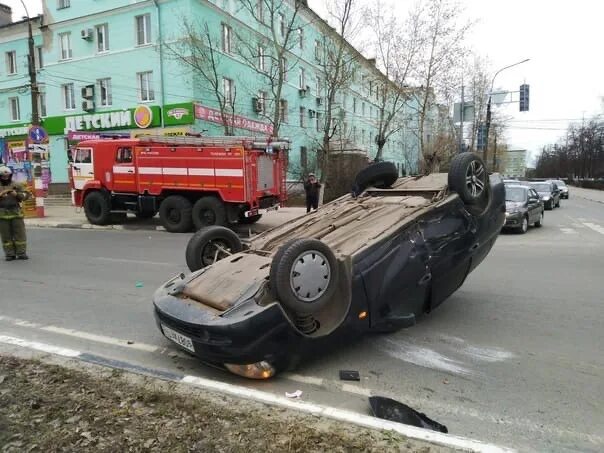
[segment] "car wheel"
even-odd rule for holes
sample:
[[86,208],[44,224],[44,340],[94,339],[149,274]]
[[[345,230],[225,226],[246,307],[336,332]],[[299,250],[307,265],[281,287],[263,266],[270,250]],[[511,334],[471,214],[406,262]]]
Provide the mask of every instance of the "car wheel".
[[187,266],[193,272],[210,265],[233,254],[243,250],[242,244],[238,236],[231,230],[225,227],[219,226],[209,226],[198,230],[190,239],[187,245],[185,255]]
[[258,214],[250,217],[244,217],[242,214],[239,218],[239,223],[242,224],[253,224],[260,220],[262,216],[262,214]]
[[540,213],[539,220],[534,223],[535,227],[542,227],[544,219],[544,215],[543,211]]
[[488,175],[485,164],[481,158],[475,154],[470,152],[464,152],[457,155],[452,159],[448,176],[448,181],[449,189],[457,193],[465,204],[476,204],[480,201],[488,197],[489,186],[488,183]]
[[391,162],[376,162],[363,169],[356,175],[352,191],[355,196],[359,195],[361,193],[367,188],[371,186],[382,189],[391,187],[395,183],[398,178],[398,168]]
[[111,218],[111,207],[109,197],[100,191],[93,191],[87,195],[84,201],[84,210],[86,217],[91,224],[98,225],[104,225],[110,222]]
[[297,239],[284,244],[274,257],[271,264],[270,279],[271,288],[279,301],[286,307],[299,314],[312,314],[320,310],[328,304],[337,288],[339,277],[336,256],[325,243],[315,239]]
[[529,221],[528,223],[528,217],[523,217],[522,223],[518,231],[521,234],[525,234],[528,230]]
[[192,227],[192,210],[191,203],[185,197],[176,195],[169,196],[161,203],[159,211],[160,219],[164,227],[168,232],[181,233],[190,231]]
[[226,209],[222,201],[212,196],[208,196],[198,199],[193,206],[192,213],[193,224],[194,224],[196,231],[204,227],[215,225],[222,226],[226,225],[227,221]]

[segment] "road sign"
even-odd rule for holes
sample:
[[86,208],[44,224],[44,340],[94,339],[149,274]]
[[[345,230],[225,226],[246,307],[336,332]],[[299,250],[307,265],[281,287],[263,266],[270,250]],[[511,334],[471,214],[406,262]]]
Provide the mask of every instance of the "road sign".
[[29,128],[28,135],[29,138],[33,143],[38,144],[44,143],[48,141],[48,135],[44,128],[40,126],[33,126]]

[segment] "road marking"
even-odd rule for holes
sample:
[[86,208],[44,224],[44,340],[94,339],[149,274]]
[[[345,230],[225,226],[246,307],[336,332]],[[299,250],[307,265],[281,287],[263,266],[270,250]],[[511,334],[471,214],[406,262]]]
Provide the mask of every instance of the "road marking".
[[344,383],[343,385],[342,383],[342,391],[359,395],[368,397],[371,396],[371,391],[370,389],[361,387],[356,385]]
[[600,226],[600,225],[588,222],[583,222],[584,225],[589,228],[603,235],[604,235],[604,227]]
[[95,259],[103,261],[111,262],[115,262],[135,264],[146,264],[163,266],[176,267],[179,265],[175,263],[164,262],[160,262],[143,260],[135,260],[118,258],[100,257],[95,257]]
[[560,228],[561,232],[567,234],[578,234],[576,233],[578,232],[571,228]]
[[282,373],[281,376],[286,379],[301,383],[319,386],[323,386],[324,379],[311,376],[305,376],[293,373]]
[[0,342],[7,344],[23,347],[40,351],[59,355],[72,358],[80,356],[80,352],[71,349],[60,347],[55,346],[37,342],[25,340],[19,338],[2,335],[0,335]]
[[141,343],[137,343],[127,340],[119,339],[70,329],[53,326],[44,326],[39,329],[46,331],[60,334],[79,338],[96,342],[135,349],[148,352],[157,352],[158,347]]

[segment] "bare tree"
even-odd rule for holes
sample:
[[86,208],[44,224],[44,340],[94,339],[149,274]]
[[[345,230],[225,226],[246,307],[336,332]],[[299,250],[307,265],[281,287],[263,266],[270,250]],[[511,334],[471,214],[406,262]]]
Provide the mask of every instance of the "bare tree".
[[190,70],[202,91],[208,92],[210,96],[215,98],[219,108],[221,120],[225,135],[233,135],[233,118],[235,111],[236,92],[233,86],[225,87],[222,75],[224,71],[222,65],[221,38],[216,34],[211,32],[207,22],[199,23],[182,18],[182,37],[174,43],[163,43],[168,52],[168,57],[177,61]]
[[286,104],[282,103],[283,88],[289,75],[296,66],[297,60],[290,51],[304,38],[304,28],[300,20],[300,11],[306,7],[306,2],[295,0],[240,0],[241,7],[250,14],[254,21],[253,27],[260,33],[237,31],[239,54],[247,64],[251,68],[261,77],[270,92],[271,98],[263,101],[259,113],[273,125],[273,136],[278,136],[281,125],[284,120]]
[[419,6],[421,21],[419,26],[420,40],[423,46],[415,77],[420,86],[420,94],[417,98],[417,111],[419,118],[418,138],[420,143],[420,155],[424,168],[424,172],[431,172],[439,160],[438,155],[427,155],[428,152],[433,152],[435,148],[426,146],[426,126],[434,122],[436,100],[438,95],[450,93],[460,85],[453,76],[455,67],[463,62],[466,51],[462,44],[465,36],[471,24],[461,24],[461,8],[451,0],[427,0],[427,6]]
[[389,138],[403,127],[403,123],[400,119],[411,93],[406,86],[422,47],[420,28],[421,24],[419,7],[411,10],[405,22],[401,24],[392,7],[386,7],[382,1],[378,0],[373,6],[366,8],[364,14],[366,27],[373,33],[371,46],[376,55],[377,65],[385,77],[379,77],[374,80],[377,97],[378,109],[378,116],[376,124],[377,131],[375,140],[378,148],[375,160],[381,160],[383,155],[383,149]]

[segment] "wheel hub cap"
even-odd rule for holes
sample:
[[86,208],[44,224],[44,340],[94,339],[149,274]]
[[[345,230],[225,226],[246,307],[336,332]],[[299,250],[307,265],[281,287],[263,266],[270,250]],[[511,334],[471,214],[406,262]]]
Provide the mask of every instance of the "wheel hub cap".
[[476,161],[472,161],[467,171],[466,176],[466,185],[472,196],[475,198],[479,197],[483,192],[485,188],[486,182],[486,172],[484,167],[481,163]]
[[306,302],[312,302],[318,299],[324,292],[330,283],[331,273],[329,262],[323,254],[317,251],[307,251],[300,254],[292,267],[290,275],[290,284],[294,293],[299,300]]

